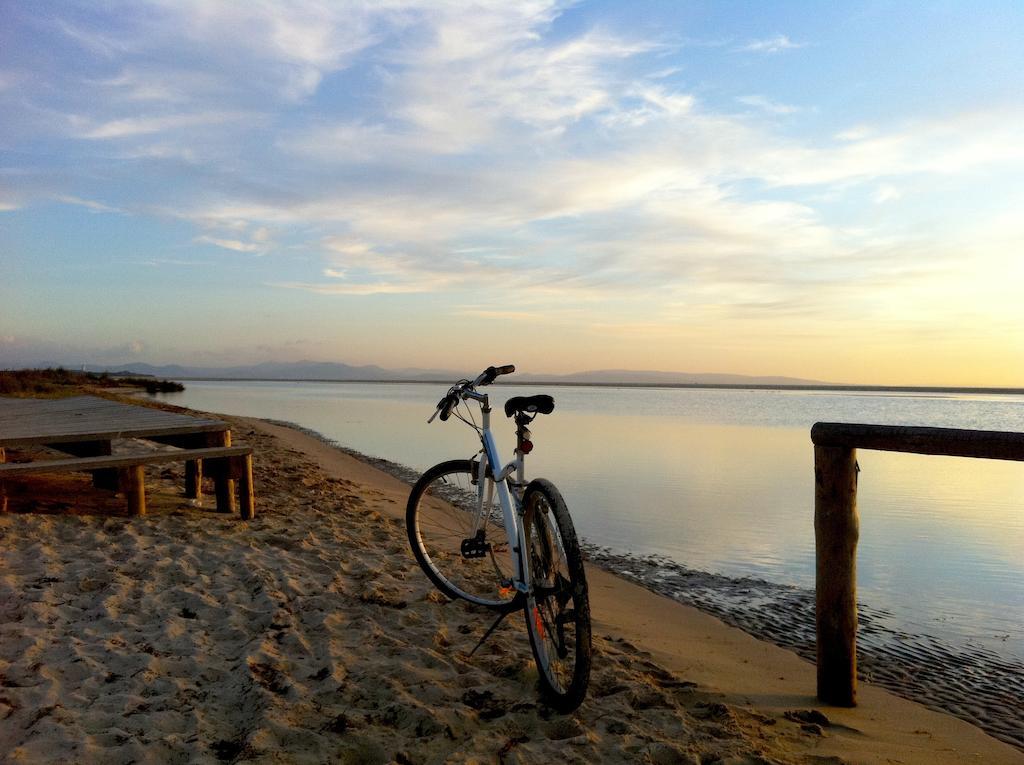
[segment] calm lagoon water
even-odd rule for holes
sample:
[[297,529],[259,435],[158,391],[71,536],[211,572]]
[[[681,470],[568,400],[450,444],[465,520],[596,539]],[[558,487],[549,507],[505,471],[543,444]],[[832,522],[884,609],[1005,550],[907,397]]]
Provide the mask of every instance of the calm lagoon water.
[[[820,420],[1024,431],[1024,396],[1010,396],[575,387],[548,388],[557,403],[553,415],[539,417],[532,427],[536,448],[528,459],[528,475],[552,478],[564,494],[580,533],[588,542],[635,555],[662,554],[692,569],[814,588],[812,423]],[[1024,463],[860,451],[858,595],[866,604],[889,612],[902,630],[986,648],[1015,661],[1024,660]],[[184,393],[167,396],[168,401],[201,410],[292,421],[355,450],[423,470],[440,460],[472,455],[478,447],[471,429],[456,421],[426,423],[445,387],[425,384],[191,381]],[[498,443],[510,459],[514,427],[500,413],[505,398],[542,392],[539,387],[503,385],[490,388]]]

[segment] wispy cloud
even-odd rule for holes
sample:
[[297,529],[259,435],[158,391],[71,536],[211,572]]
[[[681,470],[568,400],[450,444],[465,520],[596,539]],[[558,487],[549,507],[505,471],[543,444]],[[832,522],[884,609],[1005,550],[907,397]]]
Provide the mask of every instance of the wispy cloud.
[[220,124],[245,118],[252,119],[252,115],[235,112],[206,112],[208,113],[176,114],[148,117],[133,117],[114,120],[98,124],[88,125],[88,120],[84,118],[75,118],[72,123],[83,126],[77,137],[90,140],[119,139],[165,132],[206,125]]
[[743,52],[749,52],[767,54],[775,54],[790,50],[806,47],[807,43],[798,43],[791,40],[785,35],[780,34],[773,37],[762,39],[752,41],[736,49]]
[[432,283],[421,282],[413,283],[373,282],[356,282],[341,284],[319,283],[285,282],[271,283],[271,286],[289,289],[295,289],[322,295],[366,296],[423,293],[428,293],[447,286],[447,280],[439,279]]
[[62,194],[54,197],[57,201],[67,204],[84,207],[94,212],[101,213],[114,213],[121,214],[125,212],[122,209],[93,200],[85,199],[71,195]]
[[800,107],[775,101],[764,96],[758,95],[738,96],[736,100],[740,103],[759,109],[767,113],[775,115],[790,115],[801,111]]
[[222,248],[238,252],[251,253],[263,252],[265,248],[263,244],[259,243],[249,243],[238,240],[218,238],[213,236],[203,235],[196,238],[194,241],[213,245]]

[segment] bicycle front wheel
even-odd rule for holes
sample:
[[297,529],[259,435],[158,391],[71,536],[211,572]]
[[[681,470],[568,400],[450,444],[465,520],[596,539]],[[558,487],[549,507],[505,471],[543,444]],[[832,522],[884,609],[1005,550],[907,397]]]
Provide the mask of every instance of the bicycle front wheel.
[[491,608],[509,608],[515,604],[516,591],[512,585],[512,554],[503,523],[501,507],[497,500],[494,481],[489,477],[484,478],[482,487],[476,473],[478,463],[467,460],[455,460],[442,463],[428,470],[413,487],[407,505],[406,522],[409,541],[418,563],[436,587],[451,598],[459,598]]
[[567,713],[577,708],[584,699],[589,681],[592,648],[589,600],[582,556],[571,519],[560,492],[548,481],[538,478],[529,484],[524,494],[524,521],[531,589],[527,596],[526,621],[532,650],[537,664],[542,695],[549,704],[560,712]]

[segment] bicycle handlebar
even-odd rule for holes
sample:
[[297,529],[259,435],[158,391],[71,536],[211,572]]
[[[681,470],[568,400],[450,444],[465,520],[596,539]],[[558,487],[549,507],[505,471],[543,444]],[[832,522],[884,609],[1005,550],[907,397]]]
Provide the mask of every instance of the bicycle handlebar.
[[467,392],[471,392],[478,386],[491,384],[498,376],[512,373],[516,370],[514,365],[510,364],[498,367],[490,366],[486,369],[473,381],[461,381],[451,387],[445,397],[438,402],[436,410],[427,422],[431,424],[438,415],[442,421],[448,420],[453,410],[465,396]]

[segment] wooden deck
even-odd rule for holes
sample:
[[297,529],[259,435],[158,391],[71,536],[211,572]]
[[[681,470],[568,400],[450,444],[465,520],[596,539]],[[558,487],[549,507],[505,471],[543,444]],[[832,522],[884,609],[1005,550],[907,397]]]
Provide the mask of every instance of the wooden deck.
[[222,433],[229,430],[228,424],[222,421],[209,419],[120,403],[92,396],[81,396],[63,399],[18,399],[0,398],[0,447],[85,441],[111,440],[121,438],[143,438],[204,433]]
[[[196,500],[202,497],[203,461],[207,460],[215,484],[218,509],[233,512],[235,508],[235,483],[240,479],[242,516],[247,519],[253,516],[252,466],[251,447],[232,447],[230,428],[227,422],[116,402],[92,396],[81,396],[65,399],[20,399],[0,398],[0,463],[6,463],[7,450],[13,447],[47,447],[78,459],[40,459],[25,465],[0,464],[0,505],[6,506],[3,495],[3,478],[45,472],[91,472],[95,487],[124,491],[133,515],[145,514],[142,474],[142,465],[184,461],[186,468],[185,495]],[[151,444],[147,447],[129,439],[141,439],[163,445],[162,452]],[[121,447],[114,456],[114,442]],[[35,448],[32,459],[40,456]],[[126,444],[129,452],[121,453]]]

